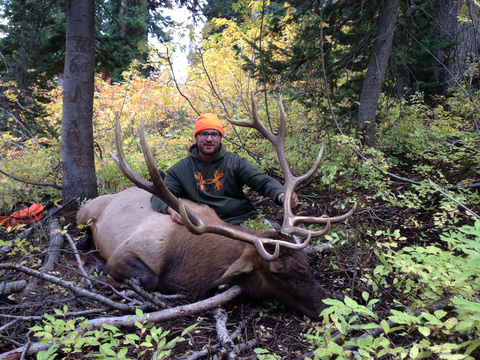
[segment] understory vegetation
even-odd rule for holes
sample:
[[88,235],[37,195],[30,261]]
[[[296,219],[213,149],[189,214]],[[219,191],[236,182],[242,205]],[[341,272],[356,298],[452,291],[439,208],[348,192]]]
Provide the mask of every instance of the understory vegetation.
[[[193,141],[193,124],[200,113],[218,112],[225,128],[223,144],[229,150],[249,159],[255,166],[281,182],[285,181],[273,146],[254,129],[231,126],[226,119],[251,121],[252,105],[249,98],[253,90],[261,121],[276,134],[280,117],[278,102],[281,93],[287,119],[286,154],[292,173],[302,175],[313,165],[323,143],[326,149],[320,167],[313,177],[296,189],[300,202],[294,213],[307,216],[340,216],[357,204],[357,211],[350,219],[333,225],[328,235],[315,240],[309,249],[311,270],[322,286],[345,295],[344,300],[327,299],[322,322],[315,322],[274,301],[259,302],[240,296],[214,309],[189,304],[183,297],[148,294],[131,284],[121,292],[110,286],[111,279],[97,273],[96,260],[90,251],[77,253],[74,243],[82,239],[86,231],[75,223],[76,212],[61,208],[72,199],[62,199],[62,89],[58,85],[41,91],[46,101],[36,125],[43,130],[32,135],[25,125],[24,113],[5,114],[0,141],[0,215],[7,216],[36,202],[45,206],[44,219],[32,225],[2,223],[0,229],[0,354],[22,347],[28,359],[168,359],[225,358],[233,353],[244,359],[428,359],[480,360],[480,123],[479,119],[480,95],[471,84],[460,84],[437,95],[414,92],[406,98],[385,92],[381,96],[376,115],[376,148],[366,147],[357,137],[355,111],[336,117],[331,116],[351,106],[350,100],[340,103],[319,96],[314,106],[296,96],[304,87],[317,88],[305,79],[295,81],[285,92],[280,85],[259,85],[244,68],[240,54],[250,52],[248,37],[226,19],[208,25],[220,32],[205,39],[191,64],[185,84],[175,81],[170,71],[171,59],[152,49],[147,64],[133,62],[121,81],[112,82],[105,73],[96,74],[93,125],[96,173],[99,194],[116,193],[131,185],[121,172],[110,154],[116,154],[114,127],[117,116],[121,124],[124,150],[131,168],[145,178],[150,178],[140,146],[139,128],[142,121],[159,169],[164,171],[184,157]],[[281,224],[284,209],[246,188],[245,190],[265,218]],[[229,318],[222,323],[231,339],[228,346],[219,341],[219,319],[227,313]],[[336,99],[345,99],[358,90],[337,90]],[[20,93],[4,92],[11,104],[20,101]],[[56,254],[55,267],[43,272],[46,260]],[[261,219],[250,224],[254,228],[263,227]],[[16,290],[5,291],[12,282],[20,287]],[[147,78],[140,70],[155,69]],[[52,238],[60,237],[60,245],[52,245]],[[164,316],[161,321],[153,321],[154,314]],[[308,224],[310,231],[323,228]],[[350,75],[363,76],[364,69]],[[261,27],[251,25],[252,33]]]

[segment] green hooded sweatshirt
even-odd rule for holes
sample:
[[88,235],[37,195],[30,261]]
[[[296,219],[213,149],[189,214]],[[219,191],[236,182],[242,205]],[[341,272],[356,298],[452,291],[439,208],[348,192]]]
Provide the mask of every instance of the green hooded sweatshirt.
[[[211,161],[204,161],[199,154],[197,145],[193,144],[189,150],[189,156],[181,160],[167,170],[164,182],[169,189],[176,197],[188,199],[212,207],[221,219],[231,224],[240,224],[249,219],[255,218],[258,213],[251,201],[247,198],[243,191],[244,184],[257,192],[272,199],[278,204],[277,196],[284,191],[284,187],[276,180],[263,173],[252,165],[248,160],[225,150],[222,143],[218,153]],[[159,212],[166,213],[167,204],[157,197],[152,195],[151,200],[152,207]]]

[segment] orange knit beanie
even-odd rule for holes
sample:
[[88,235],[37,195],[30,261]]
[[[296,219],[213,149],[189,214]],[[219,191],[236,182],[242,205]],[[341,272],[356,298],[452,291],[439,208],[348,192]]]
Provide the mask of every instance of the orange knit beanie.
[[219,131],[223,137],[223,127],[217,115],[211,113],[207,113],[201,116],[195,121],[194,137],[196,136],[198,132],[205,130],[211,129]]

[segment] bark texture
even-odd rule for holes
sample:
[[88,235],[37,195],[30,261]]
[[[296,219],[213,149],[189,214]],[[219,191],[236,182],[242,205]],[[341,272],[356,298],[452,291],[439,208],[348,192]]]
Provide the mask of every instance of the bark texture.
[[63,198],[65,202],[73,197],[88,198],[93,198],[98,195],[96,182],[93,141],[93,128],[92,123],[94,90],[95,46],[94,30],[95,24],[95,5],[94,0],[69,0],[67,6],[66,49],[63,100],[62,133]]
[[357,117],[357,137],[361,139],[363,145],[371,147],[375,147],[375,120],[376,110],[391,50],[393,38],[398,16],[398,10],[399,0],[384,0],[381,5],[378,24],[377,36],[374,42],[372,53],[367,70],[360,97],[360,104]]
[[434,8],[435,12],[434,16],[437,20],[437,32],[448,42],[453,42],[456,44],[448,53],[440,52],[435,54],[441,62],[447,58],[455,59],[447,64],[445,69],[440,70],[438,74],[439,79],[446,89],[457,85],[455,80],[460,80],[465,79],[467,83],[471,82],[477,75],[477,69],[480,40],[479,34],[480,26],[480,7],[471,0],[462,1],[434,0]]

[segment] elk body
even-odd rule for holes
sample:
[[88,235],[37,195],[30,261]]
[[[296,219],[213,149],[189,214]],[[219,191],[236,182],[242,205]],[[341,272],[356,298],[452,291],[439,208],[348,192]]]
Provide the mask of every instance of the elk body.
[[[89,202],[78,212],[77,221],[85,224],[91,217],[92,221],[91,229],[94,245],[102,258],[106,260],[104,271],[118,281],[138,276],[142,287],[148,290],[158,290],[165,294],[186,293],[193,299],[205,298],[212,295],[217,286],[224,283],[240,285],[245,293],[256,298],[275,298],[310,317],[316,319],[323,308],[322,300],[331,296],[314,278],[309,268],[308,259],[305,251],[282,248],[278,259],[271,261],[264,260],[253,245],[216,234],[208,233],[195,236],[184,227],[173,222],[170,216],[156,212],[151,206],[149,201],[151,194],[134,186],[120,193],[101,196]],[[220,220],[211,208],[187,202],[188,207],[204,218],[224,226],[231,226]],[[260,237],[280,237],[276,231],[261,232],[250,232]]]
[[[342,221],[352,214],[355,208],[345,215],[331,219],[295,217],[291,214],[290,197],[299,181],[306,177],[295,178],[282,166],[286,179],[284,208],[287,218],[281,231],[268,231],[260,232],[231,225],[222,221],[211,208],[175,198],[165,186],[157,170],[153,156],[146,142],[142,124],[141,143],[152,182],[146,181],[133,172],[126,162],[121,145],[119,122],[117,118],[116,134],[117,140],[118,164],[125,175],[137,186],[116,194],[100,196],[84,205],[77,215],[77,224],[85,224],[91,219],[90,228],[93,238],[93,244],[105,262],[104,272],[118,281],[138,277],[142,287],[148,290],[157,290],[165,294],[186,293],[193,299],[205,298],[213,293],[220,284],[239,285],[245,293],[255,298],[275,298],[313,319],[317,319],[324,306],[322,300],[336,295],[322,287],[315,279],[309,267],[308,258],[304,249],[313,235],[294,225],[299,222],[324,223],[328,226],[324,230],[312,233],[319,237],[328,231],[330,222]],[[169,215],[156,212],[150,205],[151,194],[158,196],[174,209],[180,212],[185,226],[174,223]],[[304,235],[308,234],[307,241],[299,245],[281,233]],[[254,123],[247,123],[243,125],[256,127],[260,125],[252,95]],[[315,166],[307,175],[312,175],[321,159],[320,153]],[[274,143],[280,158],[283,148]],[[283,108],[280,101],[281,116],[284,124]]]

